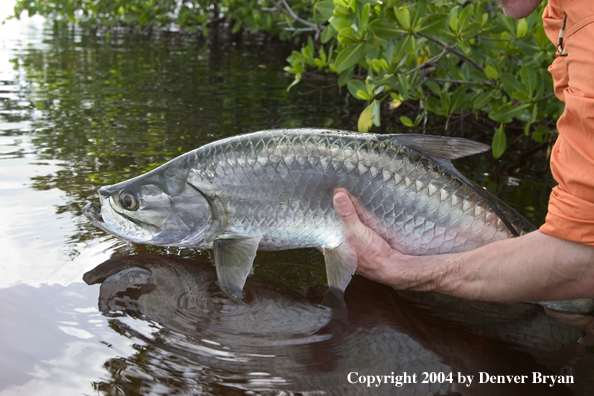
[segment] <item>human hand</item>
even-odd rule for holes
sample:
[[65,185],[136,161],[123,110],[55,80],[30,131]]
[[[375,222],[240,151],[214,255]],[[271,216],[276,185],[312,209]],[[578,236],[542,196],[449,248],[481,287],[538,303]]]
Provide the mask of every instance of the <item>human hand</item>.
[[431,290],[435,287],[435,280],[443,275],[443,271],[439,271],[439,266],[434,264],[431,256],[406,256],[393,247],[376,232],[362,222],[361,218],[365,219],[367,224],[373,224],[373,219],[356,200],[345,189],[337,189],[334,193],[333,201],[334,207],[342,223],[344,234],[344,239],[342,243],[347,245],[350,250],[356,252],[357,260],[357,273],[369,279],[400,289]]
[[587,315],[568,313],[563,312],[545,308],[545,312],[550,316],[556,319],[561,322],[584,330],[584,334],[582,338],[580,338],[579,343],[585,345],[594,345],[594,317]]

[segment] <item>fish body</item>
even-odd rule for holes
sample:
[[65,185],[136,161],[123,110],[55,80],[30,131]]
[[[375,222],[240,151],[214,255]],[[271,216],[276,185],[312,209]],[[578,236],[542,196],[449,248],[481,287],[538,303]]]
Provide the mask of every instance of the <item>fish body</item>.
[[330,288],[344,291],[356,267],[356,259],[340,248],[343,237],[342,225],[333,208],[332,197],[337,188],[344,188],[359,204],[361,220],[382,236],[394,248],[408,255],[423,255],[467,251],[492,242],[533,231],[533,226],[500,200],[469,181],[454,168],[450,160],[484,151],[489,147],[466,139],[420,135],[381,135],[310,129],[287,129],[262,131],[216,141],[185,154],[144,175],[99,190],[102,207],[90,204],[83,210],[95,225],[123,239],[138,243],[213,249],[220,284],[228,289],[242,290],[257,250],[279,250],[308,247],[323,247]]

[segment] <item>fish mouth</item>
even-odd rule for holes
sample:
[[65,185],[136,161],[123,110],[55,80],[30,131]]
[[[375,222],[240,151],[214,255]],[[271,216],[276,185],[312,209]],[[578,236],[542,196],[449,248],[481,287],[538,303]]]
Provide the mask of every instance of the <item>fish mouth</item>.
[[[103,205],[95,203],[88,203],[83,209],[83,213],[90,221],[94,225],[107,233],[130,242],[141,243],[147,243],[152,240],[152,236],[149,231],[144,229],[151,225],[140,226],[135,220],[125,215],[118,212],[110,205]],[[124,220],[123,223],[117,220],[118,217]]]
[[101,214],[101,207],[99,204],[95,203],[89,203],[83,207],[83,213],[94,225],[99,226],[99,224],[103,225],[105,224],[103,218]]
[[114,234],[107,226],[102,216],[101,211],[101,205],[94,203],[89,203],[83,207],[83,214],[90,220],[92,224],[106,232],[110,234]]

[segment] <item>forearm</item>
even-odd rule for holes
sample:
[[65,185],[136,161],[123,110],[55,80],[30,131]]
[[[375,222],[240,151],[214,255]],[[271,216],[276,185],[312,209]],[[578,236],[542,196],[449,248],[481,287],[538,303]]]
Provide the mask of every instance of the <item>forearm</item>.
[[[432,290],[459,297],[476,300],[491,301],[508,301],[566,299],[582,297],[594,297],[594,248],[585,245],[556,238],[537,231],[518,238],[514,238],[496,242],[468,252],[431,256],[420,258],[400,257],[409,262],[409,270],[416,282],[411,283],[409,288],[420,290]],[[399,278],[399,274],[386,274],[388,278]],[[412,267],[415,263],[419,266],[415,275]]]

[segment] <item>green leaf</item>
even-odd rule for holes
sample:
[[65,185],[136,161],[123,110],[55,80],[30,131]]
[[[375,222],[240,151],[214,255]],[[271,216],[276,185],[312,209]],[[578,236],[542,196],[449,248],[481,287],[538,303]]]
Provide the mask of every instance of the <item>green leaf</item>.
[[531,106],[533,106],[530,117],[527,122],[530,123],[532,123],[536,121],[538,114],[539,107],[537,103],[536,103]]
[[287,87],[287,92],[290,91],[291,88],[300,82],[301,78],[302,77],[300,73],[296,73],[294,81]]
[[366,86],[362,81],[358,80],[351,80],[347,82],[347,87],[350,93],[355,97],[357,97],[357,93],[358,91],[362,91],[368,94],[368,92]]
[[409,127],[413,127],[414,125],[414,124],[411,119],[406,116],[400,116],[399,118],[402,123],[406,126]]
[[400,25],[401,26],[407,31],[409,31],[411,26],[411,19],[409,10],[405,7],[401,7],[394,7],[394,12],[396,19]]
[[389,108],[392,109],[398,108],[403,102],[403,100],[401,96],[393,92],[390,93],[392,100],[389,105]]
[[409,83],[408,76],[404,76],[400,74],[396,77],[398,77],[398,91],[402,97],[405,101],[409,99]]
[[413,27],[414,28],[416,27],[418,23],[421,19],[426,13],[427,4],[427,0],[417,0],[417,4],[414,16],[412,21]]
[[547,127],[543,125],[539,125],[533,133],[533,137],[535,141],[539,143],[543,141],[545,137],[549,135],[552,131]]
[[[398,82],[397,81],[396,77],[392,74],[387,74],[383,76],[371,77],[368,80],[376,86],[384,85],[388,85],[390,86],[394,85]],[[381,63],[384,64],[384,60],[382,58]]]
[[328,27],[322,33],[320,38],[323,45],[324,44],[328,42],[328,41],[332,39],[333,35],[332,28]]
[[359,60],[363,51],[364,43],[362,43],[355,46],[354,45],[348,46],[345,48],[338,54],[334,64],[335,71],[342,71],[347,69],[356,64]]
[[430,80],[425,83],[425,87],[426,85],[434,94],[439,95],[440,95],[441,89],[440,85],[437,82],[433,81]]
[[511,95],[519,91],[525,91],[524,85],[519,81],[515,75],[508,73],[503,73],[501,76],[501,81],[504,88],[507,92]]
[[528,92],[521,90],[523,91],[518,91],[511,94],[511,97],[519,101],[524,102],[529,100],[530,99],[528,94],[526,93]]
[[504,129],[504,124],[501,124],[495,133],[493,138],[492,145],[492,150],[494,158],[500,158],[503,154],[506,148],[506,137]]
[[524,132],[525,136],[529,136],[530,132],[530,128],[532,124],[531,122],[530,122],[526,124],[524,128]]
[[499,76],[498,72],[497,71],[493,66],[489,65],[485,67],[485,74],[487,77],[488,78],[492,80],[497,80]]
[[328,20],[333,16],[333,13],[335,6],[333,1],[323,1],[316,4],[315,8],[326,22]]
[[417,115],[414,122],[414,126],[418,126],[420,122],[421,122],[425,115],[426,111],[422,113]]
[[349,28],[352,26],[351,25],[348,21],[348,20],[342,17],[338,17],[334,16],[334,17],[330,18],[329,22],[334,29],[338,32],[345,28]]
[[449,114],[460,111],[463,107],[466,100],[466,87],[463,86],[458,89],[454,92],[452,96],[452,100]]
[[352,66],[351,68],[341,73],[338,82],[339,86],[341,86],[341,87],[347,84],[350,80],[352,77],[354,73],[354,69]]
[[514,107],[509,102],[502,105],[496,110],[492,111],[489,115],[489,118],[497,122],[503,123],[507,123],[511,122],[513,118],[521,115],[531,104],[525,104],[520,106]]
[[551,44],[550,43],[550,42],[544,31],[544,29],[536,29],[534,36],[535,41],[539,47],[540,49],[544,49]]
[[[378,59],[374,59],[372,60],[371,61],[371,67],[374,72],[379,73],[382,68],[382,65],[380,60]],[[366,61],[369,63],[369,60]]]
[[350,11],[348,7],[344,7],[339,5],[340,4],[335,4],[335,8],[333,12],[333,15],[339,17],[348,18],[350,15]]
[[476,22],[472,22],[465,27],[465,29],[460,32],[460,34],[463,38],[468,39],[472,38],[479,34],[479,33],[482,29],[482,27],[480,23]]
[[405,50],[406,50],[407,45],[410,40],[412,36],[406,35],[404,39],[398,40],[394,46],[394,49],[392,57],[390,60],[393,66],[392,70],[401,66],[405,63],[408,57]]
[[441,109],[439,106],[439,101],[436,97],[432,96],[428,97],[426,102],[423,102],[423,107],[435,113],[440,115]]
[[471,48],[470,46],[466,40],[461,38],[458,38],[456,41],[457,45],[461,48],[464,53],[468,55],[471,53]]
[[440,91],[440,101],[441,107],[445,110],[445,114],[450,114],[449,110],[451,106],[452,93],[446,91],[442,91],[441,93]]
[[[539,74],[538,72],[536,76],[537,80],[536,87],[534,94],[534,99],[538,101],[539,100],[541,99],[544,94],[545,81],[549,81],[549,74],[546,69],[547,68],[542,68]],[[547,76],[543,78],[543,75]]]
[[371,78],[372,77],[368,76],[365,81],[366,91],[370,93],[374,92],[374,86],[373,88]]
[[358,90],[356,93],[356,97],[359,99],[364,100],[371,100],[372,98],[368,93],[362,90]]
[[516,38],[521,38],[525,36],[528,30],[528,27],[526,19],[522,19],[517,22]]
[[525,87],[529,95],[533,94],[536,88],[537,84],[537,77],[533,67],[525,66],[521,68],[520,73],[521,80]]
[[491,100],[491,97],[488,92],[484,92],[480,94],[479,94],[475,100],[474,105],[473,103],[473,108],[479,110],[483,108],[489,104]]
[[369,18],[371,12],[371,8],[369,3],[362,8],[359,19],[358,23],[359,33],[363,35],[361,35],[362,38],[368,26]]
[[353,28],[349,26],[349,27],[344,28],[340,31],[338,35],[338,39],[341,43],[346,44],[355,44],[360,42],[362,40],[360,40],[355,36]]
[[360,115],[357,126],[359,132],[368,132],[371,127],[373,124],[373,109],[375,101],[369,105],[364,109]]
[[368,28],[377,36],[386,40],[392,40],[397,38],[401,36],[405,31],[399,28],[398,28],[396,24],[387,22],[383,22],[377,19],[368,24]]
[[506,16],[502,13],[498,13],[497,18],[497,20],[498,24],[508,32],[512,34],[516,34],[515,24],[513,20]]
[[460,7],[456,6],[450,10],[449,17],[449,24],[450,28],[454,31],[457,31],[458,23],[458,12],[459,8]]
[[469,6],[466,6],[462,11],[458,20],[456,29],[453,30],[460,31],[460,32],[465,30],[471,21],[471,20],[473,13],[473,7]]
[[374,125],[379,127],[381,125],[380,120],[380,102],[377,100],[373,100],[372,105],[372,120]]
[[323,45],[321,48],[320,46],[319,52],[318,50],[320,60],[325,63],[327,62],[327,56],[325,52]]
[[421,24],[417,31],[424,34],[431,35],[436,35],[442,32],[446,25],[447,21],[448,14],[442,13],[438,13],[427,15],[421,22]]
[[407,42],[404,48],[405,52],[412,55],[417,55],[419,48],[419,42],[414,35],[411,35],[407,37],[411,38],[407,41]]

